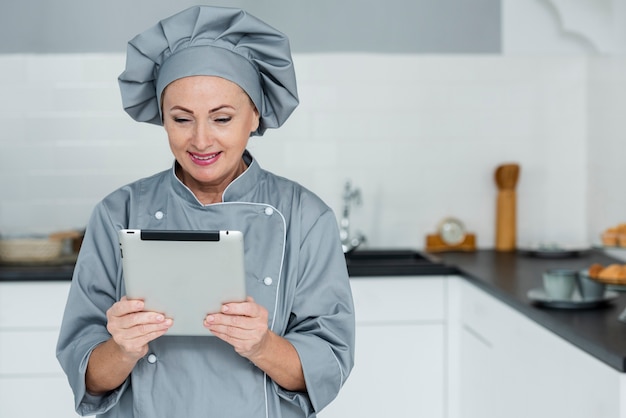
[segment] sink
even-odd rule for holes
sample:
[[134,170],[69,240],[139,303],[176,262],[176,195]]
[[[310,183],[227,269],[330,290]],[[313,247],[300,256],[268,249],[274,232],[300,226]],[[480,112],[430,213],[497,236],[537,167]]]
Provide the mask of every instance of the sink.
[[424,255],[414,250],[394,249],[374,249],[370,250],[357,250],[350,252],[345,255],[347,262],[376,264],[385,263],[429,263],[433,261]]
[[427,255],[411,249],[359,249],[345,254],[346,263],[350,276],[389,276],[412,275],[439,275],[452,274],[456,273],[456,269],[444,264],[433,256]]

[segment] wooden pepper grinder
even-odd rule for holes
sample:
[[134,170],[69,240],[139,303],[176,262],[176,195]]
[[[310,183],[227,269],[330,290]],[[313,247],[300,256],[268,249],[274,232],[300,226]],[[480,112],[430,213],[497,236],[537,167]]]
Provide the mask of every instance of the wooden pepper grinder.
[[495,250],[501,252],[507,252],[516,250],[516,193],[515,189],[518,180],[520,168],[518,164],[511,163],[498,166],[495,172],[495,182],[498,188],[496,219],[496,227]]

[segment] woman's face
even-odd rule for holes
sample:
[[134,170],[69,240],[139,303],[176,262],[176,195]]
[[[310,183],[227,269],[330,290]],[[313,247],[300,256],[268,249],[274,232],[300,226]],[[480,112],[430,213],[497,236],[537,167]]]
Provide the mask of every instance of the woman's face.
[[245,92],[236,84],[223,78],[211,76],[193,76],[176,80],[167,86],[163,94],[162,106],[164,126],[168,135],[170,147],[182,170],[179,174],[183,183],[189,187],[203,203],[211,203],[203,200],[201,196],[219,196],[221,201],[221,194],[230,183],[246,169],[242,156],[248,142],[250,134],[258,128],[259,122],[258,112]]

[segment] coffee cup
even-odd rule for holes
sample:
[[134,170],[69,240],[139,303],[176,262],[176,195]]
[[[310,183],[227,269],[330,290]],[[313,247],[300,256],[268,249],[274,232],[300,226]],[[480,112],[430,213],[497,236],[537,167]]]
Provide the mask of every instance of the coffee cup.
[[555,300],[571,300],[573,296],[577,283],[577,278],[578,274],[576,271],[568,269],[549,269],[543,273],[543,280],[544,290],[548,298]]
[[604,295],[606,288],[605,284],[594,279],[588,276],[587,272],[582,272],[578,274],[578,286],[581,296],[583,300],[598,300],[604,297]]

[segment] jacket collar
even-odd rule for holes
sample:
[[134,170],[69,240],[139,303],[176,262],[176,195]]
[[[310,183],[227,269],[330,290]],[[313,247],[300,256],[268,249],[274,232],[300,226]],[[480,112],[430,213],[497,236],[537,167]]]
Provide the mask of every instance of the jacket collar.
[[[239,201],[252,190],[259,180],[262,170],[257,162],[246,149],[242,158],[243,158],[248,168],[238,177],[229,184],[222,195],[223,202],[230,202]],[[178,162],[174,161],[170,174],[172,187],[175,193],[184,200],[192,204],[203,206],[189,188],[179,180],[175,173]]]

